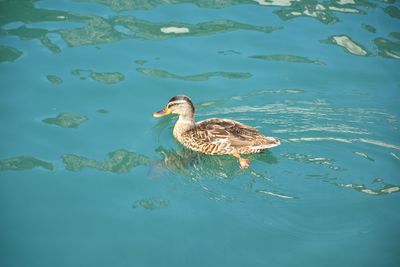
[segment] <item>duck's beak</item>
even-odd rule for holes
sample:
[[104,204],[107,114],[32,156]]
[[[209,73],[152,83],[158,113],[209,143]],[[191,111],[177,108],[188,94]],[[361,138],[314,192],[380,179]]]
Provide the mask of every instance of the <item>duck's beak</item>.
[[172,113],[171,109],[170,109],[166,107],[166,108],[163,109],[163,110],[156,112],[153,113],[153,117],[157,118],[162,117],[168,115]]

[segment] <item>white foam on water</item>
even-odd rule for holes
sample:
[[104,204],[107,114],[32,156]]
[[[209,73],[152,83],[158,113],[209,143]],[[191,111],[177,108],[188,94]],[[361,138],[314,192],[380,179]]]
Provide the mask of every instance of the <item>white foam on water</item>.
[[274,193],[269,191],[261,190],[257,190],[258,193],[260,193],[269,195],[285,199],[294,199],[294,197],[281,194]]
[[400,157],[395,154],[396,153],[391,152],[390,154],[395,158],[399,160],[400,160]]
[[396,59],[400,59],[400,56],[397,55],[388,51],[384,51],[385,54]]
[[355,153],[355,154],[368,160],[373,161],[375,160],[373,159],[366,154],[362,152],[357,151],[353,153]]
[[361,138],[361,139],[355,140],[365,143],[372,144],[383,147],[390,148],[398,150],[400,150],[400,146],[395,145],[386,143],[382,141],[376,140],[366,139]]
[[183,27],[163,27],[159,30],[161,30],[161,32],[168,34],[172,33],[177,34],[189,33],[190,32],[189,28]]
[[352,143],[352,140],[350,139],[341,138],[329,137],[304,137],[300,138],[291,138],[287,140],[294,142],[309,141],[336,141],[346,143]]
[[381,190],[383,193],[387,193],[388,194],[398,192],[400,191],[400,187],[396,186],[392,187]]
[[355,1],[353,0],[338,0],[337,3],[341,5],[354,4],[355,4]]
[[377,140],[360,138],[358,139],[348,139],[344,138],[328,137],[303,137],[299,138],[290,138],[286,140],[293,142],[310,141],[334,141],[346,143],[360,142],[365,143],[376,145],[378,146],[400,150],[400,146],[383,142],[384,141]]
[[331,6],[329,6],[329,9],[333,11],[341,12],[350,13],[359,13],[360,11],[356,9],[350,8],[342,8]]
[[254,0],[254,2],[256,2],[261,5],[276,6],[290,6],[293,4],[291,3],[297,0],[269,0],[271,1],[263,0]]

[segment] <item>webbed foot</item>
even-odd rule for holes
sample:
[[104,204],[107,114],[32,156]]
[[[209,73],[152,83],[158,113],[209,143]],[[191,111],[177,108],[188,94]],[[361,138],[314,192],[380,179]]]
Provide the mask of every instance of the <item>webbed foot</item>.
[[249,167],[251,162],[249,159],[242,158],[240,155],[241,154],[233,154],[233,156],[237,158],[239,161],[241,168],[241,169],[245,169]]

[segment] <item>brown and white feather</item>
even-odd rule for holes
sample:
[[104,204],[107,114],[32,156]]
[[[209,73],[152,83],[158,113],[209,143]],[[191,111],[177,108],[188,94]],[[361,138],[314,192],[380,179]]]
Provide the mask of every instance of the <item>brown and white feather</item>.
[[224,154],[233,154],[237,153],[242,154],[258,153],[265,149],[279,145],[280,143],[278,139],[267,137],[259,133],[255,128],[248,126],[236,121],[225,119],[209,119],[197,123],[195,127],[181,134],[178,139],[182,144],[191,149],[197,151],[207,154],[219,155]]

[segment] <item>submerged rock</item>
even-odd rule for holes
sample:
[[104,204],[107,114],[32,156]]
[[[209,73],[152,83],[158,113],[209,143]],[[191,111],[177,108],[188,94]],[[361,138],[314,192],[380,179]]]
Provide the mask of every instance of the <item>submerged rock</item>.
[[99,3],[105,5],[109,7],[113,10],[119,12],[123,11],[136,10],[149,10],[154,8],[160,5],[172,5],[176,4],[189,3],[195,5],[199,7],[208,8],[212,8],[217,9],[245,3],[252,3],[252,0],[227,0],[221,1],[199,0],[195,1],[191,0],[167,0],[169,1],[162,0],[142,1],[120,0],[86,0],[84,1]]
[[400,40],[400,33],[398,32],[391,32],[390,35],[394,38],[398,40]]
[[122,81],[126,78],[125,77],[122,73],[116,72],[97,72],[90,70],[79,69],[75,69],[71,71],[71,75],[79,76],[81,80],[84,80],[88,77],[95,81],[106,84],[114,84]]
[[106,109],[100,109],[96,111],[99,113],[104,114],[108,114],[110,111]]
[[[378,49],[378,55],[382,56],[382,57],[395,59],[400,60],[400,43],[398,42],[394,42],[390,40],[383,38],[377,38],[373,40]],[[391,35],[394,37],[399,36],[395,35]]]
[[20,28],[7,30],[5,34],[10,35],[18,36],[20,39],[25,40],[32,40],[36,39],[41,42],[41,44],[48,48],[51,52],[56,53],[60,53],[61,49],[48,38],[48,34],[52,32],[45,29],[35,28],[29,28],[25,26],[21,26]]
[[154,210],[167,207],[169,204],[169,200],[162,197],[152,197],[154,198],[140,199],[135,201],[132,207],[135,208],[141,207],[148,210]]
[[328,43],[337,45],[342,47],[346,50],[345,51],[351,54],[359,56],[367,56],[370,54],[366,48],[365,48],[360,44],[350,38],[349,36],[345,35],[339,35],[337,36],[331,36],[326,40],[320,41],[323,43]]
[[53,118],[47,118],[41,121],[48,124],[53,124],[63,128],[77,128],[79,125],[88,120],[89,119],[85,116],[77,114],[65,113],[60,113],[57,117]]
[[[262,27],[229,20],[215,20],[196,24],[180,23],[175,22],[166,24],[164,23],[157,23],[139,19],[129,16],[118,16],[108,19],[96,17],[85,18],[87,23],[84,27],[79,28],[59,30],[58,32],[70,47],[92,44],[109,43],[125,39],[165,40],[163,39],[175,38],[183,36],[201,36],[233,31],[238,30],[244,30],[257,31],[267,33],[280,29],[282,27]],[[122,26],[124,32],[118,31]]]
[[63,83],[63,80],[59,77],[55,75],[47,75],[46,77],[48,81],[52,83],[53,84],[58,85]]
[[40,160],[30,156],[17,156],[19,157],[9,158],[11,159],[0,160],[0,171],[4,171],[11,170],[15,171],[30,170],[35,168],[38,167],[48,170],[53,170],[53,166],[52,163]]
[[132,152],[122,149],[108,153],[109,159],[105,161],[101,162],[81,156],[72,154],[66,154],[61,157],[65,165],[67,170],[74,171],[79,171],[84,168],[92,168],[97,169],[103,171],[108,171],[116,173],[124,173],[128,172],[133,168],[139,166],[146,165],[149,163],[149,159],[146,156]]
[[137,68],[136,70],[141,73],[147,76],[162,78],[168,78],[189,81],[206,81],[210,79],[212,77],[222,77],[232,79],[247,79],[253,76],[252,75],[252,74],[245,72],[226,72],[222,71],[216,72],[209,72],[200,74],[184,76],[178,75],[164,70],[148,68]]
[[283,20],[287,20],[300,17],[308,17],[313,18],[325,24],[334,24],[340,20],[334,15],[332,11],[323,5],[316,1],[293,1],[289,8],[279,9],[273,12],[276,14]]
[[15,48],[7,46],[0,45],[0,62],[12,62],[14,61],[23,55],[23,52],[22,52]]
[[125,79],[124,75],[118,72],[102,72],[104,73],[98,72],[91,72],[90,77],[95,81],[107,84],[115,84]]
[[384,7],[384,12],[388,14],[390,16],[394,18],[400,19],[400,9],[395,6],[389,6],[385,8]]
[[376,33],[376,28],[371,25],[367,24],[364,24],[364,22],[361,26],[362,28],[372,33]]
[[135,60],[135,63],[139,65],[143,65],[147,63],[147,60],[137,59],[139,60]]
[[297,63],[310,63],[322,65],[325,64],[325,63],[319,60],[312,60],[306,57],[299,56],[293,55],[256,55],[248,57],[250,58],[268,61],[283,61]]

